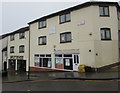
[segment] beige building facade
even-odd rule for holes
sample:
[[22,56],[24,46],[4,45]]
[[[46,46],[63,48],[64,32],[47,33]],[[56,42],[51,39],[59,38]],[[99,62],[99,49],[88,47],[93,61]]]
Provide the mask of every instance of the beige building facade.
[[86,2],[86,3],[60,11],[33,21],[29,23],[28,22],[30,29],[30,64],[31,70],[44,69],[66,70],[67,71],[78,71],[78,66],[81,64],[86,64],[84,65],[90,66],[94,68],[100,68],[114,64],[118,64],[119,62],[118,32],[118,12],[117,7],[118,9],[118,4],[115,2]]
[[28,27],[24,27],[12,32],[2,36],[5,37],[0,40],[3,43],[1,47],[2,55],[3,69],[6,68],[10,71],[27,71],[32,70],[30,71],[52,70],[74,71],[78,71],[78,66],[82,64],[92,67],[97,69],[106,67],[113,66],[120,64],[120,8],[117,2],[97,2],[93,1],[95,2],[88,2],[69,8],[40,18],[28,23],[29,25]]
[[28,71],[28,66],[29,50],[29,27],[25,27],[21,28],[13,32],[8,35],[8,43],[7,52],[8,56],[7,61],[7,69],[10,71]]

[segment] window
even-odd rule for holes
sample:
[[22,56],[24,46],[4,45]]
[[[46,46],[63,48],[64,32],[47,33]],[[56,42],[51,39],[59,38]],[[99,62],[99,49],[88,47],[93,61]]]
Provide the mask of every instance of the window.
[[21,39],[25,38],[25,33],[23,32],[24,33],[19,33],[19,39]]
[[72,54],[55,54],[55,68],[60,69],[64,69],[73,70],[73,60],[72,62],[73,58]]
[[10,41],[13,41],[15,39],[14,36],[15,35],[10,35]]
[[60,23],[70,22],[71,20],[70,13],[65,13],[67,14],[60,15]]
[[111,40],[111,33],[110,28],[101,28],[101,40]]
[[72,41],[71,38],[71,32],[67,32],[65,33],[61,33],[60,36],[60,43],[71,42]]
[[38,44],[41,45],[46,45],[46,36],[42,36],[38,38]]
[[11,46],[10,49],[10,53],[14,53],[14,46]]
[[51,68],[52,65],[51,60],[51,54],[40,54],[40,56],[38,55],[39,56],[35,55],[34,58],[34,60],[35,66],[40,67],[44,67]]
[[34,57],[34,65],[37,67],[41,66],[40,65],[40,59],[38,54],[35,54]]
[[46,20],[42,20],[44,21],[39,21],[39,29],[47,27],[46,26]]
[[20,45],[22,46],[19,46],[19,53],[24,53],[24,45]]
[[100,16],[109,16],[109,7],[107,6],[100,6],[99,8]]

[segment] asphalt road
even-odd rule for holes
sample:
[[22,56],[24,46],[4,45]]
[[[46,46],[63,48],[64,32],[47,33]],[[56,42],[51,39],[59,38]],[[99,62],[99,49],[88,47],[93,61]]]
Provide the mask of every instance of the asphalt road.
[[74,80],[37,80],[35,81],[27,81],[23,82],[7,83],[3,83],[2,87],[2,91],[118,91],[120,88],[119,89],[120,81],[90,81]]

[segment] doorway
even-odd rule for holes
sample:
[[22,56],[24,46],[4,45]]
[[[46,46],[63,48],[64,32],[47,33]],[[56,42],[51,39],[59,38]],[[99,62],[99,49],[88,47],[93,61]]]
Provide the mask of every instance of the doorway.
[[79,54],[73,54],[73,69],[74,71],[78,71],[78,67],[80,64],[80,58]]
[[9,59],[9,70],[15,71],[16,61],[15,59]]
[[17,70],[20,71],[24,71],[25,73],[26,69],[26,60],[17,60]]
[[4,71],[7,71],[7,62],[5,60],[4,65]]
[[72,63],[73,59],[71,58],[64,58],[64,69],[71,70],[73,70],[73,61]]

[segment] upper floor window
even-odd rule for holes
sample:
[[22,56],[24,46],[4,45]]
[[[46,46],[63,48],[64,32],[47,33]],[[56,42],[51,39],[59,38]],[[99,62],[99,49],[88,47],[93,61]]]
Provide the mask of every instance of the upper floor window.
[[10,53],[14,53],[14,46],[11,46],[10,49]]
[[64,32],[66,33],[61,33],[60,36],[60,43],[71,42],[72,41],[71,36],[71,32]]
[[45,28],[46,26],[46,20],[42,20],[44,21],[39,21],[39,30],[41,28]]
[[47,36],[42,36],[38,38],[38,44],[41,45],[46,45],[47,42],[46,37]]
[[22,46],[19,46],[19,53],[24,53],[24,45],[20,45]]
[[10,41],[13,41],[15,39],[14,35],[10,35]]
[[101,16],[109,16],[109,6],[99,6],[100,17]]
[[68,13],[60,15],[60,23],[70,22],[71,20],[71,18],[70,13]]
[[110,28],[101,28],[101,40],[111,40],[111,33]]
[[21,32],[23,33],[19,33],[19,39],[21,39],[25,38],[25,32]]

